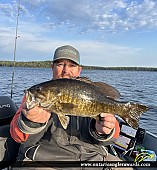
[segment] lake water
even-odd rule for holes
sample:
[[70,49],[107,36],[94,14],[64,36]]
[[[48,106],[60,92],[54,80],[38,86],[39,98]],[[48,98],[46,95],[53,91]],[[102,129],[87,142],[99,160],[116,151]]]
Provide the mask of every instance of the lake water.
[[[141,116],[140,121],[140,127],[145,129],[157,135],[157,72],[137,71],[124,71],[102,70],[83,70],[81,75],[89,78],[94,81],[102,81],[107,83],[115,87],[120,91],[121,95],[120,100],[136,102],[144,104],[152,108]],[[13,95],[13,99],[15,103],[19,106],[23,97],[24,93],[24,89],[41,82],[49,80],[52,78],[51,68],[20,68],[16,67],[15,70],[14,78]],[[11,91],[12,73],[12,67],[0,67],[0,94],[1,96],[5,95],[10,96]]]

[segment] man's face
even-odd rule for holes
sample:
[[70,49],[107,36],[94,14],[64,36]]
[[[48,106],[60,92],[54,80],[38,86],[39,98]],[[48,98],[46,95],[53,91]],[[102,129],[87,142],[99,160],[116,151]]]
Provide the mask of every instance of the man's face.
[[76,77],[80,76],[80,74],[82,70],[82,68],[74,62],[70,60],[66,59],[60,59],[62,60],[58,60],[52,64],[53,76],[54,79],[59,78],[67,78]]

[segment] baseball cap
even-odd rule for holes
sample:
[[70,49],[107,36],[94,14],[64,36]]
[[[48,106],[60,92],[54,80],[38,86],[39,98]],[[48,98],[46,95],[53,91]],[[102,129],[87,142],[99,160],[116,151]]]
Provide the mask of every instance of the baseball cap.
[[80,63],[80,55],[78,51],[78,50],[73,47],[69,45],[66,45],[59,47],[55,50],[54,57],[52,62],[55,62],[56,60],[63,59],[68,59],[72,61],[73,61],[79,65]]

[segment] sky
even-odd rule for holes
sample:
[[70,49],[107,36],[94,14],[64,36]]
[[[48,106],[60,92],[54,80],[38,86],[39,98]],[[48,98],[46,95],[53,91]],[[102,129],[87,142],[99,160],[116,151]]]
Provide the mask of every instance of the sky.
[[[108,67],[157,67],[157,0],[78,0],[20,0],[20,6],[18,0],[0,0],[0,61],[6,60],[13,61],[15,56],[15,61],[41,61],[52,60],[55,49],[60,46],[68,44],[73,46],[79,50],[81,58],[81,64],[84,65]],[[14,56],[15,45],[16,41],[16,52]],[[17,29],[17,39],[16,36],[16,27]],[[18,20],[18,28],[17,25],[17,18]],[[19,16],[18,13],[18,7],[19,9]]]

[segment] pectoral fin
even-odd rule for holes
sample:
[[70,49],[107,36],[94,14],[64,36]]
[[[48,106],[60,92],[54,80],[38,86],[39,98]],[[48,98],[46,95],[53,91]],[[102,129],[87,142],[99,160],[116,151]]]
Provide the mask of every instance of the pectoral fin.
[[70,118],[67,116],[60,114],[59,113],[58,117],[60,121],[60,122],[64,129],[66,129],[69,123]]

